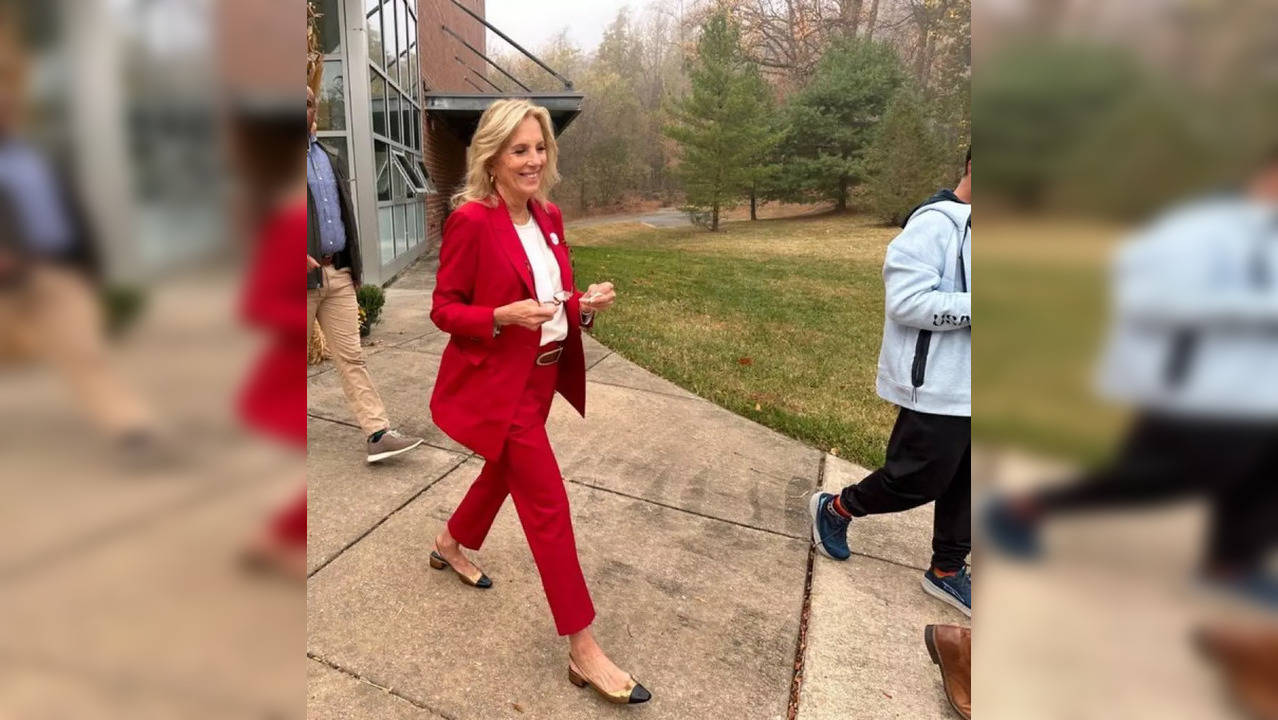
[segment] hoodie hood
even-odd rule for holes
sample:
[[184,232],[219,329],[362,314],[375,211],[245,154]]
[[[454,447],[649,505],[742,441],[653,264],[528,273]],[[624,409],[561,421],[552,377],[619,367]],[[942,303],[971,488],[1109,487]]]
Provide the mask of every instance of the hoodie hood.
[[[944,212],[956,225],[961,226],[970,219],[970,204],[963,202],[951,189],[942,189],[912,209],[907,215],[905,221],[900,224],[902,228],[924,208],[935,209]],[[937,206],[932,208],[928,206]]]

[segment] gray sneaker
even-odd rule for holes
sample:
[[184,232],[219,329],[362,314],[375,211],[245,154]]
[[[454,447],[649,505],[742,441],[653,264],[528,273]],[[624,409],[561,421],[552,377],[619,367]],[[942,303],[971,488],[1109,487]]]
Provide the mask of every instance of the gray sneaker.
[[409,451],[417,447],[425,441],[421,438],[406,436],[395,430],[388,430],[376,441],[368,441],[367,446],[367,462],[372,463],[381,461]]

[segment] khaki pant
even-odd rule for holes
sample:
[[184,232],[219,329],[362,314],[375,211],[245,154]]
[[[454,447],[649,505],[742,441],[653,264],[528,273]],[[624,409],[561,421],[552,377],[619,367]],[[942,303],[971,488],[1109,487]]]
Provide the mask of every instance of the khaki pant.
[[320,288],[307,290],[307,319],[308,347],[313,326],[317,319],[323,332],[330,355],[338,370],[348,403],[364,433],[368,435],[390,427],[383,403],[371,380],[363,356],[359,332],[358,305],[353,281],[348,270],[325,265],[322,269],[323,284]]
[[114,435],[151,428],[150,413],[136,395],[128,389],[111,368],[102,323],[101,307],[90,283],[73,271],[54,266],[36,266],[31,269],[26,282],[19,286],[0,289],[0,335],[6,336],[1,344],[32,354],[49,364],[64,376],[76,398],[82,403],[88,415],[107,433]]

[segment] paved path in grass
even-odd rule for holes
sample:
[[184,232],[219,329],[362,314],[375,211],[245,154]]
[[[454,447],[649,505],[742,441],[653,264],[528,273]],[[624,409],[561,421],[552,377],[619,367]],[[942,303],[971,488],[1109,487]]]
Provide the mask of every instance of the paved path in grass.
[[687,212],[674,208],[666,207],[646,212],[589,217],[573,220],[566,223],[566,229],[625,223],[637,223],[644,224],[654,227],[690,227],[691,223]]
[[[930,551],[930,509],[858,522],[849,563],[835,563],[811,554],[806,500],[817,487],[835,488],[865,474],[863,469],[762,427],[690,394],[588,339],[588,418],[582,419],[558,398],[547,426],[568,486],[581,561],[599,613],[594,632],[617,660],[650,688],[656,700],[638,711],[644,718],[787,718],[797,686],[798,718],[949,718],[950,710],[921,638],[925,623],[966,621],[959,613],[924,595],[918,582]],[[309,383],[309,456],[308,709],[310,718],[550,718],[564,720],[621,716],[636,710],[611,706],[566,682],[566,644],[557,636],[515,511],[505,506],[478,560],[496,584],[492,591],[478,592],[427,566],[431,540],[481,468],[479,459],[444,436],[430,421],[428,399],[446,338],[428,320],[433,269],[422,261],[388,288],[384,317],[369,339],[367,362],[397,427],[426,438],[428,445],[391,463],[368,467],[335,373],[327,364],[312,368]]]

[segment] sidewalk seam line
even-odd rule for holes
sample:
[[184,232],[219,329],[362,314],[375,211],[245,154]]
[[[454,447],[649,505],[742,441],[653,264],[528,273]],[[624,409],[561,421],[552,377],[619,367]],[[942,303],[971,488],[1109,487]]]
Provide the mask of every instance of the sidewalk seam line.
[[693,394],[681,395],[668,392],[603,381],[596,379],[592,379],[588,377],[588,382],[606,386],[624,389],[666,397],[677,399],[693,401],[699,400],[704,401],[709,403],[709,400]]
[[378,528],[394,515],[398,513],[443,479],[459,468],[476,455],[471,453],[461,457],[454,465],[437,477],[426,484],[406,500],[341,548],[312,571],[307,574],[308,581],[318,573]]
[[127,515],[90,532],[41,551],[34,557],[0,568],[0,583],[8,585],[26,575],[36,574],[57,567],[59,563],[116,541],[132,536],[134,531],[144,530],[153,524],[172,518],[174,513],[187,510],[206,500],[214,501],[250,487],[250,481],[245,480],[225,484],[208,481],[207,484],[158,507],[147,508]]
[[597,360],[586,368],[587,372],[588,372],[608,358],[615,354],[610,348],[607,353],[602,356]]
[[[796,646],[789,705],[787,711],[787,720],[797,720],[805,667],[807,638],[811,609],[811,599],[814,571],[815,545],[809,545],[803,599],[801,607],[799,629]],[[820,461],[816,487],[817,491],[823,488],[827,462],[827,456],[823,454]]]
[[[704,519],[721,522],[797,541],[810,542],[810,538],[806,536],[797,536],[766,528],[760,527],[683,508],[582,481],[565,478],[567,482],[577,485],[676,511],[696,516]],[[873,554],[852,550],[852,555],[897,566],[907,569],[926,571],[927,568],[912,565],[888,558],[882,557]],[[825,459],[823,455],[818,477],[823,478]]]
[[426,703],[408,696],[392,687],[387,687],[376,681],[355,671],[346,668],[311,651],[307,651],[307,657],[311,660],[364,684],[380,689],[385,693],[438,717],[448,720],[459,720],[455,716],[432,707]]
[[[307,416],[313,419],[325,421],[361,430],[360,426],[354,423],[333,418],[307,411]],[[423,439],[422,446],[429,447],[455,454],[462,454],[462,451],[433,444]]]
[[631,499],[707,519],[725,523],[793,540],[803,541],[805,538],[766,528],[751,525],[737,521],[731,520],[668,504],[582,481],[569,479],[568,482],[581,486]]

